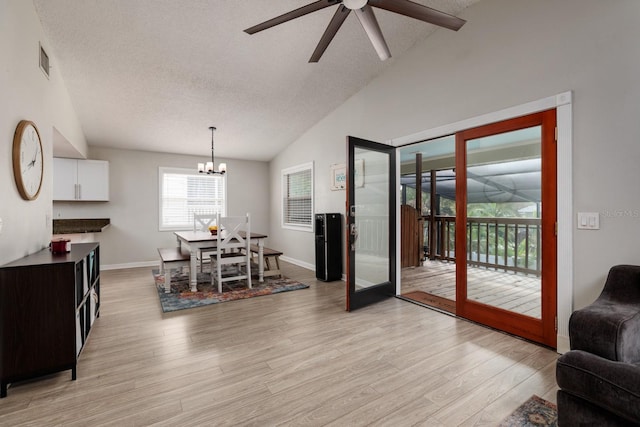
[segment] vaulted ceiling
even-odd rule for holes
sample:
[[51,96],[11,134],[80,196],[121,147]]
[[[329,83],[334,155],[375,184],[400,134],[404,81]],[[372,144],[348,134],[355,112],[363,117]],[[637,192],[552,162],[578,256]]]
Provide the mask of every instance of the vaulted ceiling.
[[[268,160],[370,82],[415,44],[425,39],[433,31],[449,31],[454,38],[455,32],[376,8],[375,13],[392,55],[391,59],[381,62],[355,15],[350,15],[319,62],[313,65],[307,62],[335,10],[330,7],[253,35],[244,34],[244,29],[312,2],[303,0],[33,0],[53,53],[52,67],[58,67],[67,87],[89,145],[184,154],[206,155],[210,153],[210,126],[216,126],[216,156],[256,160]],[[479,0],[413,0],[418,3],[455,15]]]

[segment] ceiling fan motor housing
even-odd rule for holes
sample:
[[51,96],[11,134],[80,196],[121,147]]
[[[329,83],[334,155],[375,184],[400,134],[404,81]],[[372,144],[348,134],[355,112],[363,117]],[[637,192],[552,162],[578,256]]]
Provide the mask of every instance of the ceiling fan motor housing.
[[362,9],[368,2],[368,0],[343,0],[343,5],[347,8],[351,10],[353,10]]

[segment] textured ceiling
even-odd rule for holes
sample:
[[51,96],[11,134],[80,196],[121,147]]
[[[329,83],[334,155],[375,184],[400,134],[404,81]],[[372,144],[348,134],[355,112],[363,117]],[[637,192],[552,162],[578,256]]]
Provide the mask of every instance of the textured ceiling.
[[[216,156],[241,159],[268,160],[371,81],[415,43],[426,38],[436,27],[417,20],[378,9],[374,9],[393,57],[381,63],[355,16],[351,14],[317,65],[306,63],[335,11],[333,6],[250,36],[243,29],[312,2],[304,0],[33,0],[53,52],[52,67],[58,67],[67,87],[89,145],[185,154],[210,155],[210,126],[216,126]],[[419,3],[455,15],[477,0],[413,0]]]

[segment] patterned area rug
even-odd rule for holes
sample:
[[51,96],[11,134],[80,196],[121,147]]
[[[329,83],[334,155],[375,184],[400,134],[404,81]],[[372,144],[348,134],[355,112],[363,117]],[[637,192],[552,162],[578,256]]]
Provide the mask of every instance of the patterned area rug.
[[188,274],[174,273],[171,282],[171,293],[164,293],[164,276],[159,274],[159,269],[153,269],[152,272],[163,312],[169,312],[225,302],[290,291],[309,288],[309,286],[288,278],[268,277],[263,283],[259,283],[257,279],[252,280],[252,289],[248,289],[245,281],[228,282],[223,284],[223,294],[218,293],[217,286],[212,286],[209,272],[198,273],[197,293],[190,291]]
[[550,402],[535,395],[533,395],[510,415],[501,422],[500,427],[518,427],[557,426],[557,406]]

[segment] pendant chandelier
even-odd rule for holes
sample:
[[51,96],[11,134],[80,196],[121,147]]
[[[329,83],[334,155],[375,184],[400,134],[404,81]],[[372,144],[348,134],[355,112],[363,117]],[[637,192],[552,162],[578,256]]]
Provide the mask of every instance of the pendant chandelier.
[[217,171],[214,170],[214,138],[213,134],[217,127],[210,126],[209,128],[212,134],[211,143],[211,161],[204,163],[198,163],[198,173],[214,174],[223,175],[226,173],[226,163],[220,163]]

